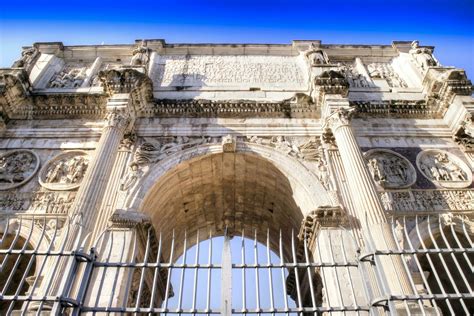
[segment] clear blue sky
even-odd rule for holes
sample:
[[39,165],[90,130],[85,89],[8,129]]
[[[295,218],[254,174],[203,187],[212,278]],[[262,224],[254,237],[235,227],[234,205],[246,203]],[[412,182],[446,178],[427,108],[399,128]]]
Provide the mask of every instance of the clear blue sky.
[[66,45],[83,44],[94,44],[131,43],[137,38],[164,38],[167,42],[274,43],[289,43],[294,39],[320,39],[326,43],[390,44],[392,40],[420,40],[422,44],[436,46],[435,56],[445,65],[452,65],[466,69],[470,78],[474,79],[474,1],[447,0],[414,0],[314,1],[257,1],[200,1],[174,0],[162,1],[132,0],[128,1],[90,0],[74,1],[38,0],[34,1],[3,1],[0,12],[0,67],[10,66],[20,53],[20,47],[38,41],[63,41]]

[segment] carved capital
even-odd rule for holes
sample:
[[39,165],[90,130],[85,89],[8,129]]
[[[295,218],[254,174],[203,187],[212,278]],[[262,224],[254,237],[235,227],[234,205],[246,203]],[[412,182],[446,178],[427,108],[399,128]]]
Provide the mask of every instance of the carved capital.
[[328,128],[332,130],[333,132],[338,128],[342,126],[345,126],[350,125],[351,120],[355,112],[355,108],[348,108],[342,107],[344,108],[339,108],[331,113],[326,119],[324,124],[324,128]]
[[110,127],[117,128],[123,131],[127,130],[130,126],[132,121],[132,117],[131,113],[125,108],[113,107],[109,109],[108,110],[105,120],[106,120],[106,123],[105,128]]
[[109,227],[114,228],[125,228],[129,229],[144,225],[150,225],[150,220],[148,216],[135,210],[129,210],[117,209],[112,215],[109,219]]

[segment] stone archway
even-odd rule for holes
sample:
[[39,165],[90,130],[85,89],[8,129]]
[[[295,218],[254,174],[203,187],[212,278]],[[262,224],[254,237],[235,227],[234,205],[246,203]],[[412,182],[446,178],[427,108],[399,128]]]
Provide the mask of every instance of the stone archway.
[[240,234],[242,230],[253,235],[253,229],[284,230],[283,235],[290,237],[292,231],[298,233],[303,218],[318,207],[333,204],[329,195],[319,181],[315,174],[296,159],[263,145],[238,142],[235,152],[223,152],[221,145],[215,144],[200,145],[174,154],[154,165],[150,166],[141,180],[129,194],[128,209],[134,209],[149,215],[156,230],[161,233],[164,239],[171,239],[173,231],[177,234],[186,230],[190,238],[198,229],[207,230],[211,229],[218,234],[222,234],[225,228]]

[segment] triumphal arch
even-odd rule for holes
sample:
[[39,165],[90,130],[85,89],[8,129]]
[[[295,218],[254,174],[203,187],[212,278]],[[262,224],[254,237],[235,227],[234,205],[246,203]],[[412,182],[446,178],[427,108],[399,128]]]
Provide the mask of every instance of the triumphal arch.
[[0,69],[0,314],[5,315],[202,315],[472,315],[474,311],[474,193],[473,189],[474,141],[472,84],[462,69],[443,65],[433,56],[433,47],[398,40],[389,45],[338,45],[312,41],[294,41],[290,44],[169,44],[162,40],[139,40],[127,45],[64,46],[61,42],[36,43],[23,49],[21,56],[10,68]]

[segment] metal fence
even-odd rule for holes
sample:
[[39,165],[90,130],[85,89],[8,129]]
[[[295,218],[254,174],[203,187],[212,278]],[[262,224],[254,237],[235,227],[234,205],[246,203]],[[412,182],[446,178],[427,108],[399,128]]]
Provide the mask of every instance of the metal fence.
[[[213,231],[175,232],[171,238],[164,238],[149,227],[140,234],[128,235],[126,230],[108,231],[95,242],[90,250],[65,251],[63,247],[70,225],[65,217],[42,214],[30,215],[1,216],[0,263],[0,314],[41,315],[56,312],[67,315],[120,313],[129,314],[197,315],[201,314],[296,315],[330,314],[341,315],[394,314],[400,311],[416,315],[474,315],[473,230],[472,223],[462,216],[436,215],[392,216],[392,232],[399,249],[387,250],[371,249],[369,240],[365,251],[361,251],[352,237],[352,232],[344,227],[321,229],[316,237],[304,231],[285,236],[281,231],[241,232],[237,235],[223,232],[214,238]],[[380,260],[388,258],[401,258],[402,268],[408,272],[412,294],[404,295],[389,292]],[[60,276],[73,285],[55,293],[54,281],[58,276],[57,266],[60,260],[67,260],[70,272]],[[116,241],[128,241],[131,246],[125,256],[108,247],[114,237]],[[370,280],[374,280],[379,288],[374,290]]]

